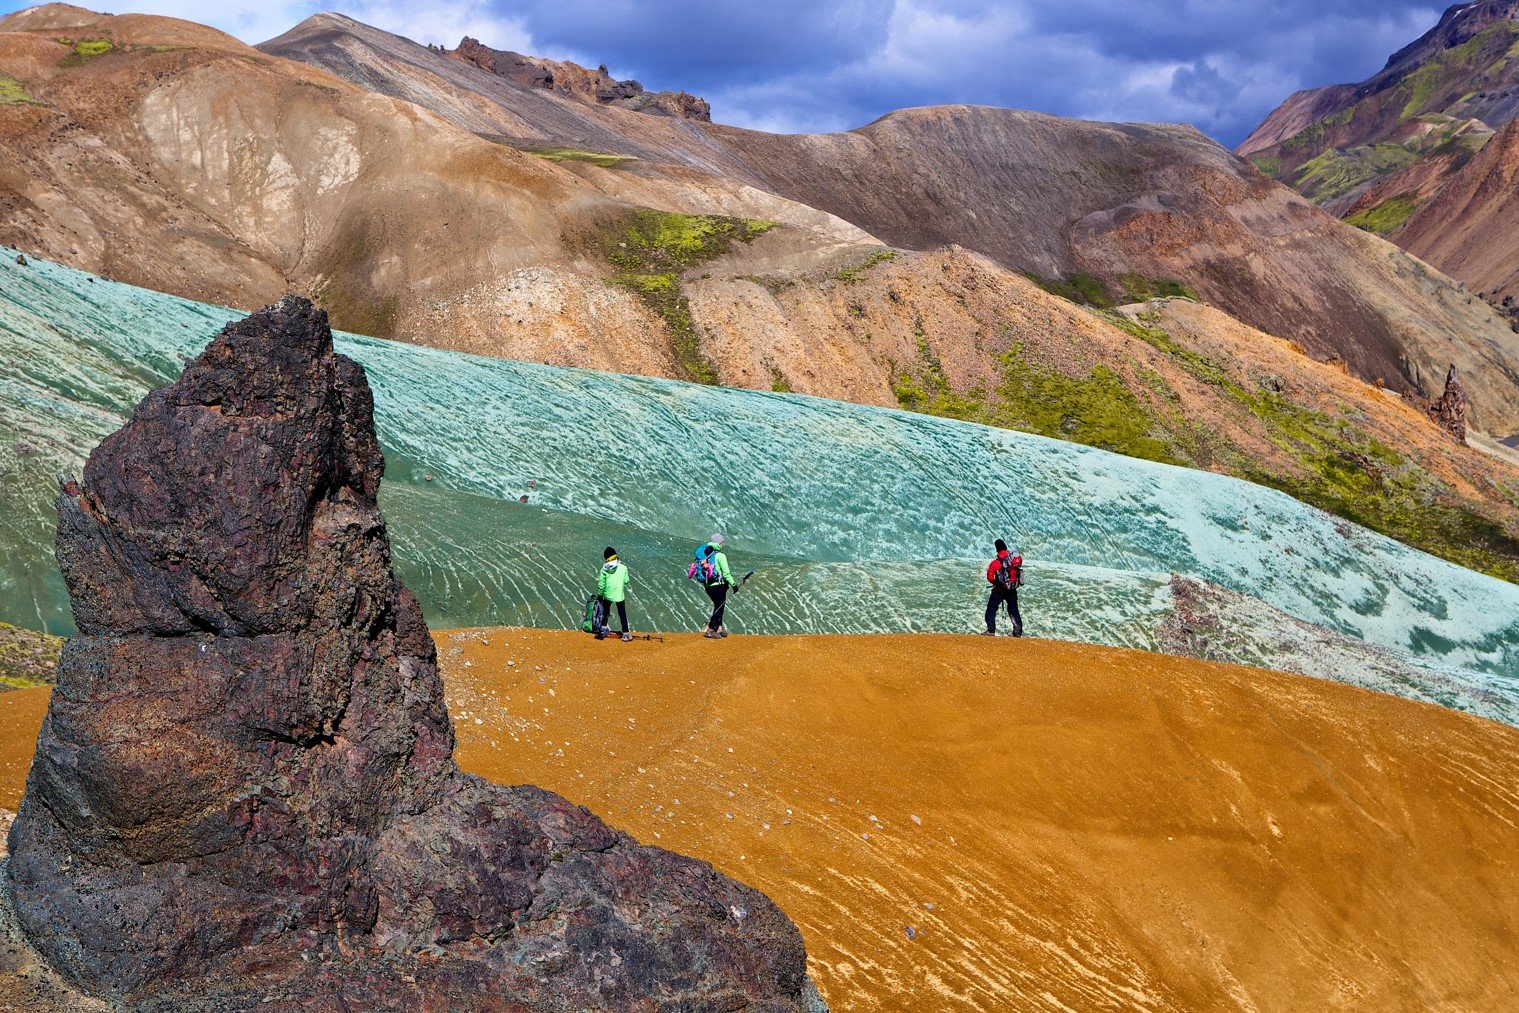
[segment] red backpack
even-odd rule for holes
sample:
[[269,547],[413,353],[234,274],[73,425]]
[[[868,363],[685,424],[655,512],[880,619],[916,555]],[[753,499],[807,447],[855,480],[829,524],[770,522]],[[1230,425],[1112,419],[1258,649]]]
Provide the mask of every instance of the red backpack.
[[993,584],[998,590],[1006,592],[1014,590],[1022,585],[1022,556],[1010,554],[1000,560],[994,577]]

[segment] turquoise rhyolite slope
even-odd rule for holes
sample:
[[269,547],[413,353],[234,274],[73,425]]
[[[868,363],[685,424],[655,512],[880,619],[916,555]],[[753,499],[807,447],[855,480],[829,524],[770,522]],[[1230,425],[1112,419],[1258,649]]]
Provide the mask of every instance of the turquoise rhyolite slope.
[[[397,568],[419,596],[434,627],[493,624],[575,625],[605,545],[617,545],[634,573],[633,618],[642,629],[695,629],[704,620],[704,596],[683,577],[692,547],[715,529],[728,533],[735,567],[759,573],[734,603],[732,627],[748,632],[969,631],[978,629],[989,543],[998,534],[1020,544],[1030,561],[1024,606],[1031,635],[1203,654],[1351,681],[1519,723],[1519,587],[1461,569],[1252,484],[1008,431],[798,396],[733,390],[474,357],[353,336],[338,336],[339,348],[368,368],[389,468],[382,501],[395,541]],[[150,388],[169,381],[234,312],[95,279],[62,266],[3,255],[0,270],[0,619],[59,632],[70,628],[66,596],[51,556],[56,475],[77,473],[86,454]]]

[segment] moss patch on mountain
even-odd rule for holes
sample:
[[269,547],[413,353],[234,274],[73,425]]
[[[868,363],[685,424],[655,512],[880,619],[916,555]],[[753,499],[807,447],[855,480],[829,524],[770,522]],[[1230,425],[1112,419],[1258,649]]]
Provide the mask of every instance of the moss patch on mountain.
[[682,275],[692,267],[726,253],[735,242],[748,243],[776,226],[776,222],[723,216],[691,215],[640,209],[623,221],[603,245],[606,257],[617,270],[616,282],[636,293],[663,320],[672,343],[675,360],[691,381],[712,384],[717,380],[715,366],[701,354],[698,336],[681,283]]
[[1062,279],[1047,278],[1036,274],[1026,272],[1024,276],[1047,292],[1077,304],[1099,308],[1111,308],[1116,304],[1111,292],[1102,280],[1088,273],[1079,272]]
[[1267,463],[1235,443],[1227,426],[1206,425],[1188,417],[1162,374],[1140,368],[1132,385],[1114,369],[1098,364],[1084,375],[1074,375],[1029,358],[1021,343],[998,357],[999,380],[991,391],[978,386],[957,392],[919,324],[917,362],[892,366],[892,391],[903,409],[1062,439],[1143,459],[1216,471],[1277,489],[1333,514],[1460,565],[1519,584],[1519,536],[1377,436],[1357,417],[1300,404],[1264,379],[1259,386],[1242,382],[1217,362],[1179,344],[1149,313],[1135,318],[1107,310],[1097,315],[1159,350],[1199,382],[1215,388],[1223,405],[1233,404],[1240,425],[1253,426],[1281,452]]
[[62,638],[20,628],[0,622],[0,691],[52,684],[57,659],[64,643]]
[[875,266],[881,263],[888,262],[895,258],[897,251],[892,249],[882,249],[873,252],[856,264],[840,269],[835,275],[835,279],[848,284],[853,284],[861,279]]
[[1156,279],[1133,273],[1120,274],[1117,280],[1130,302],[1144,302],[1159,298],[1185,298],[1194,301],[1200,301],[1196,292],[1189,286],[1173,279]]
[[1405,194],[1392,197],[1347,218],[1347,223],[1378,235],[1386,236],[1402,227],[1419,207],[1419,201],[1411,195]]
[[[1296,403],[1276,391],[1247,389],[1213,361],[1178,345],[1164,329],[1113,315],[1120,326],[1171,356],[1198,380],[1217,387],[1224,396],[1250,413],[1278,448],[1291,457],[1298,467],[1294,475],[1265,468],[1232,446],[1214,462],[1229,474],[1288,493],[1302,501],[1444,559],[1519,584],[1519,537],[1443,484],[1428,471],[1379,440],[1351,417],[1339,417]],[[1202,455],[1201,448],[1191,447],[1187,431],[1173,429],[1170,435],[1194,464]]]
[[1416,152],[1399,144],[1378,144],[1345,150],[1329,149],[1302,165],[1294,174],[1293,185],[1306,196],[1319,203],[1345,195],[1366,182],[1408,168],[1420,159]]
[[28,94],[20,81],[3,73],[0,73],[0,105],[17,105],[35,102],[33,98]]
[[1471,79],[1472,71],[1487,68],[1492,71],[1500,71],[1510,58],[1519,31],[1519,23],[1500,19],[1463,44],[1444,51],[1428,63],[1407,75],[1399,86],[1406,99],[1400,117],[1406,121],[1426,111],[1432,99],[1449,88],[1453,81]]
[[1160,425],[1118,375],[1106,366],[1097,365],[1086,376],[1076,376],[1028,360],[1020,343],[997,357],[1001,380],[990,393],[980,386],[956,393],[946,376],[941,363],[919,328],[919,360],[913,369],[893,370],[892,390],[903,409],[1066,440],[1147,460],[1178,464],[1187,463],[1176,455]]
[[555,163],[559,163],[567,161],[582,162],[605,168],[614,168],[626,162],[634,160],[632,156],[583,150],[574,148],[554,146],[540,149],[525,149],[536,156]]
[[71,46],[71,52],[59,60],[59,67],[77,67],[115,50],[115,44],[108,38],[78,41],[68,40],[59,40]]

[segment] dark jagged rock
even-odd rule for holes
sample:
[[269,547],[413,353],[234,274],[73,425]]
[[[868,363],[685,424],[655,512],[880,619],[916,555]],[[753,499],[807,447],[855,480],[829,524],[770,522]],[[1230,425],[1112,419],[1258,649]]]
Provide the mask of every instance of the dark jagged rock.
[[1428,411],[1432,418],[1443,428],[1452,434],[1459,443],[1466,444],[1467,422],[1467,409],[1465,395],[1461,385],[1456,367],[1451,365],[1448,371],[1443,392],[1440,398],[1429,404]]
[[10,843],[9,894],[26,937],[50,965],[87,993],[141,1009],[817,1010],[798,930],[768,899],[697,861],[638,844],[567,800],[533,787],[498,787],[459,771],[433,645],[415,598],[393,578],[386,528],[375,501],[383,468],[363,369],[333,351],[325,313],[290,297],[222,332],[173,385],[151,393],[60,495],[58,552],[80,632],[64,648],[55,693]]

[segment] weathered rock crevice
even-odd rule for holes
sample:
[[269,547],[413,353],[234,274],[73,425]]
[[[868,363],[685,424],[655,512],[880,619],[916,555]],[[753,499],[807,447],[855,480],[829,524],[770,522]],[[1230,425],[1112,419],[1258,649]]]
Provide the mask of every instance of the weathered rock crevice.
[[433,644],[416,599],[392,576],[389,540],[376,501],[383,466],[364,371],[333,351],[325,315],[304,300],[290,298],[227,327],[172,385],[151,393],[60,494],[58,552],[80,633],[68,643],[11,844],[6,886],[21,930],[46,962],[86,994],[142,1009],[655,1009],[791,1011],[817,1008],[798,931],[770,901],[700,862],[640,845],[564,799],[533,787],[500,787],[459,772]]

